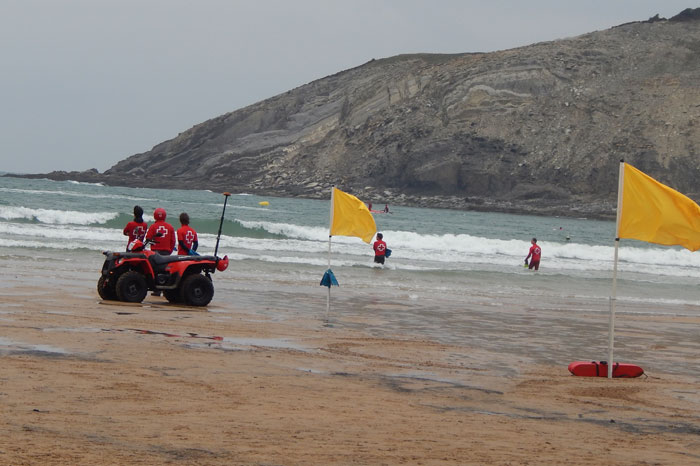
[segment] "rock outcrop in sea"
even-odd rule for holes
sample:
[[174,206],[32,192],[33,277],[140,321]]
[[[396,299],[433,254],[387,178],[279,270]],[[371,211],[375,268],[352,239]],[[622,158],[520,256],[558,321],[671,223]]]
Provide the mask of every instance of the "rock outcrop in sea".
[[329,76],[244,108],[210,119],[143,153],[130,156],[104,172],[53,172],[48,178],[104,182],[112,185],[189,188],[328,199],[332,184],[369,202],[543,214],[606,217],[614,215],[619,160],[624,159],[652,176],[697,200],[700,193],[700,85],[700,9],[687,10],[669,20],[657,17],[575,37],[496,52],[446,55],[418,54],[372,60],[360,66]]

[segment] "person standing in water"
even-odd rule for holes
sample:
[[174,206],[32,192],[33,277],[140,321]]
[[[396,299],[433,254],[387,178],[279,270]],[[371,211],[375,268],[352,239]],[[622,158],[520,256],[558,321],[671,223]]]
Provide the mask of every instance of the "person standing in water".
[[373,249],[375,253],[374,262],[376,263],[383,264],[385,263],[385,259],[387,247],[385,242],[383,240],[383,233],[377,233],[376,240],[373,245]]
[[527,256],[525,259],[525,264],[528,264],[528,259],[530,259],[528,268],[538,270],[541,256],[541,249],[539,245],[537,245],[537,239],[533,237],[531,241],[531,247]]
[[132,221],[128,222],[123,231],[124,235],[128,236],[127,250],[129,250],[129,245],[138,238],[142,242],[147,231],[148,227],[146,223],[143,219],[143,209],[137,205],[133,208],[134,218]]

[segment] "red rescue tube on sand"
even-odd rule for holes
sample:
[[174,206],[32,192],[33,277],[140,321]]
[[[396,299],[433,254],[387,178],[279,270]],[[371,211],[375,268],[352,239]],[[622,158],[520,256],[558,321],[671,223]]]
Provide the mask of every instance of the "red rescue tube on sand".
[[[568,369],[573,375],[589,377],[608,377],[608,365],[606,361],[576,361],[569,364]],[[615,363],[613,365],[612,378],[633,378],[638,377],[644,374],[644,370],[639,366],[633,364]]]

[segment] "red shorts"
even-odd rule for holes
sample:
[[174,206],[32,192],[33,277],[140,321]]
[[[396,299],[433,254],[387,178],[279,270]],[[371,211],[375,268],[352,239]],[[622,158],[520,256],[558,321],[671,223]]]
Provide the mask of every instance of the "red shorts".
[[538,270],[539,266],[539,260],[535,261],[536,260],[531,260],[529,264],[529,269],[533,269]]

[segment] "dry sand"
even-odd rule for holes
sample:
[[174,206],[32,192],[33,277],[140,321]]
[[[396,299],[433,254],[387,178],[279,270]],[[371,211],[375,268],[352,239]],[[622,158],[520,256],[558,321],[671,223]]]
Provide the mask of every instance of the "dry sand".
[[[700,400],[697,369],[698,317],[649,316],[635,320],[633,331],[638,351],[650,353],[651,376],[630,380],[572,377],[567,370],[568,359],[555,363],[559,355],[531,355],[542,344],[527,330],[538,326],[546,335],[548,319],[529,319],[520,311],[497,308],[490,320],[463,310],[472,338],[446,343],[414,329],[401,333],[394,324],[384,327],[380,316],[403,312],[402,303],[348,299],[334,310],[332,326],[323,326],[325,298],[322,293],[305,305],[318,308],[309,313],[295,300],[295,312],[286,313],[284,296],[274,302],[274,291],[259,292],[264,302],[257,310],[244,307],[234,296],[246,294],[252,303],[257,292],[237,290],[216,275],[217,294],[209,309],[185,308],[150,295],[142,305],[99,302],[95,287],[99,263],[72,264],[75,279],[60,278],[45,263],[26,270],[11,261],[1,268],[0,347],[0,465],[71,464],[325,465],[338,464],[596,464],[700,464]],[[556,328],[571,328],[572,340],[576,330],[601,317],[580,315],[557,316]],[[496,343],[476,338],[491,333],[494,322],[501,322],[507,330]]]

